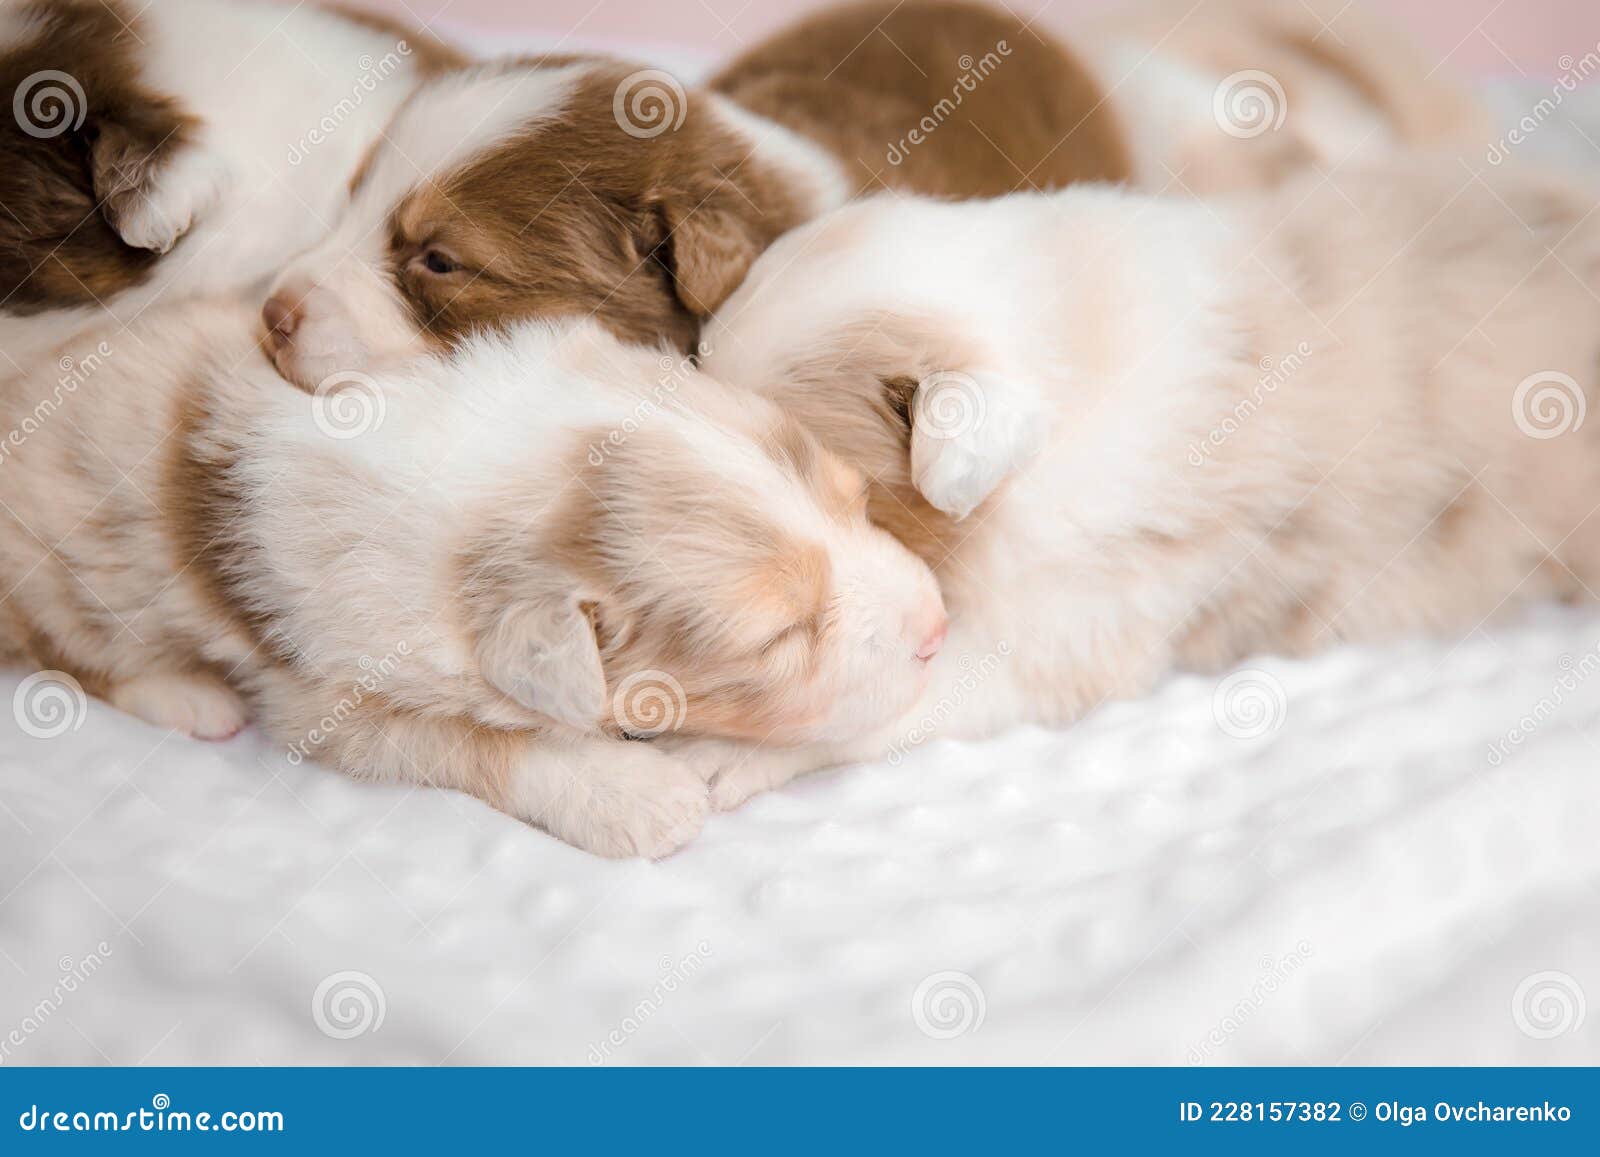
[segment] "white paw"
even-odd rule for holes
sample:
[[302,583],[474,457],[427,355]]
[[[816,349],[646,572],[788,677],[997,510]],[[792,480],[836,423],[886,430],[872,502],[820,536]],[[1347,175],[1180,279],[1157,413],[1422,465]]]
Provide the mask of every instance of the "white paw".
[[105,217],[128,245],[161,253],[167,253],[188,233],[199,216],[218,199],[224,178],[214,158],[199,148],[186,148],[164,164],[118,169],[103,192]]
[[169,674],[152,674],[133,679],[113,688],[109,700],[115,707],[157,726],[181,732],[191,737],[208,740],[224,740],[238,733],[249,719],[246,707],[236,694],[221,681],[205,675]]
[[662,858],[687,844],[699,834],[710,811],[706,786],[688,766],[641,743],[617,741],[608,757],[573,764],[572,777],[544,817],[530,816],[560,838],[584,850],[612,858]]
[[709,799],[714,811],[723,812],[735,810],[754,796],[780,787],[800,774],[835,763],[827,751],[817,748],[765,747],[733,741],[697,738],[671,741],[670,750],[689,765],[709,786]]

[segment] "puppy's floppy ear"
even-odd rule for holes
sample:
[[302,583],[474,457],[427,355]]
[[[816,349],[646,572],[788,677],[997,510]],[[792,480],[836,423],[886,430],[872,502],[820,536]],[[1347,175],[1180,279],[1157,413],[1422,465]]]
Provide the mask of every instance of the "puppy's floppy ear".
[[769,242],[756,209],[731,182],[723,183],[712,173],[706,179],[719,182],[700,199],[689,193],[665,200],[660,208],[665,237],[659,251],[673,278],[675,294],[683,306],[694,318],[706,318],[731,295]]
[[931,505],[960,521],[990,496],[1002,481],[1029,464],[1041,446],[1043,417],[1036,393],[991,373],[938,370],[922,376],[910,401],[910,462],[913,485]]
[[544,596],[516,601],[505,607],[478,642],[477,655],[481,671],[488,682],[523,706],[577,729],[593,730],[605,713],[607,688],[593,625],[576,594]]

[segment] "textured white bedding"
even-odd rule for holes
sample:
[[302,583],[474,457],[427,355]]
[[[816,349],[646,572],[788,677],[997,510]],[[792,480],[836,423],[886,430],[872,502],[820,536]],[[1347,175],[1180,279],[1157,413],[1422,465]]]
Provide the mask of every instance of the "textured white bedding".
[[[309,765],[295,767],[252,732],[220,746],[165,735],[94,702],[79,727],[45,739],[5,726],[0,744],[0,1050],[4,1063],[121,1062],[1071,1062],[1600,1062],[1600,901],[1600,615],[1555,609],[1460,643],[1341,650],[1307,663],[1260,660],[1249,677],[1263,715],[1210,679],[1179,677],[1146,701],[1110,705],[1070,731],[1023,730],[982,744],[926,743],[902,763],[821,774],[711,823],[700,842],[665,863],[612,863],[586,856],[456,793],[361,785]],[[1515,731],[1522,739],[1496,767],[1489,752]],[[8,672],[0,696],[11,702],[21,678]]]

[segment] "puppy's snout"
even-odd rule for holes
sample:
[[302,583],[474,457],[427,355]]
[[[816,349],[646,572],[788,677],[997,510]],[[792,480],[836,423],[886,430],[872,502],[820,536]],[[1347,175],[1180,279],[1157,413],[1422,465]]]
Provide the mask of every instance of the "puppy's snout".
[[262,316],[270,340],[275,347],[282,346],[290,341],[301,322],[300,302],[299,297],[280,290],[267,299],[263,307]]
[[915,652],[915,657],[924,662],[930,661],[941,651],[948,634],[948,619],[942,608],[935,608],[932,612],[920,617],[918,626],[913,634],[913,638],[921,640]]

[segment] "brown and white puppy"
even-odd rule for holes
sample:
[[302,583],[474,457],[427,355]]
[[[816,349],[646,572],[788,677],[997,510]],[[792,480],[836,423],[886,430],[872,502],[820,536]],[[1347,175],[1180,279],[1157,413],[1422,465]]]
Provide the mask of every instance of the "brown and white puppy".
[[856,202],[778,242],[708,328],[708,371],[776,399],[872,480],[871,513],[936,569],[952,618],[926,702],[870,744],[814,752],[731,750],[716,795],[727,806],[807,765],[890,754],[920,734],[977,737],[1014,724],[1068,722],[1107,698],[1141,694],[1174,669],[1217,671],[1261,651],[1299,655],[1348,639],[1381,643],[1412,632],[1462,633],[1530,600],[1600,592],[1600,431],[1589,412],[1600,400],[1600,220],[1594,191],[1509,167],[1475,176],[1426,158],[1297,179],[1276,190],[1203,202],[1093,187],[958,204],[886,196]]
[[0,14],[0,91],[13,98],[0,130],[0,314],[0,344],[12,358],[56,341],[103,309],[126,321],[159,297],[172,301],[264,284],[289,255],[314,243],[343,209],[349,181],[386,122],[421,78],[462,59],[427,35],[310,5],[290,7],[254,0],[11,0]]
[[[265,311],[277,364],[284,376],[310,389],[330,373],[392,363],[423,350],[448,348],[474,329],[528,316],[593,316],[619,337],[691,348],[702,321],[733,291],[756,257],[780,235],[850,197],[882,189],[957,198],[1138,178],[1164,188],[1180,169],[1192,189],[1273,182],[1285,175],[1285,141],[1306,139],[1287,151],[1298,162],[1335,153],[1352,131],[1346,119],[1404,122],[1395,139],[1420,140],[1430,135],[1392,68],[1365,65],[1366,47],[1300,57],[1291,130],[1271,140],[1234,141],[1214,124],[1214,78],[1184,58],[1151,53],[1165,41],[1140,24],[1085,40],[1084,56],[999,8],[956,0],[871,0],[818,13],[750,50],[700,86],[686,86],[664,72],[604,59],[561,57],[480,66],[430,84],[410,102],[362,175],[352,210],[334,235],[283,271]],[[1258,29],[1274,23],[1254,9],[1231,5],[1224,11],[1252,43],[1290,50]],[[1197,141],[1247,145],[1210,168],[1194,159]],[[1374,94],[1366,104],[1368,71],[1394,84]],[[1198,118],[1210,126],[1209,137],[1173,130]],[[1132,52],[1135,77],[1111,67]],[[1418,72],[1409,84],[1425,91],[1436,83]]]
[[[1040,40],[1008,13],[971,3],[874,1],[817,15],[749,52],[702,86],[687,87],[664,72],[611,60],[567,57],[487,64],[433,82],[411,100],[362,175],[352,210],[333,235],[284,271],[266,311],[278,368],[308,389],[329,374],[449,347],[475,328],[529,316],[593,316],[622,338],[692,348],[701,321],[732,291],[755,258],[782,233],[863,191],[885,187],[961,197],[1004,193],[1019,180],[1006,155],[1027,166],[1038,184],[1121,179],[1129,172],[1117,132],[1088,73],[1061,45]],[[894,165],[885,152],[935,108],[949,123]],[[982,68],[984,81],[964,94],[961,77]]]
[[56,365],[0,384],[0,420],[11,428],[0,470],[0,581],[7,588],[0,652],[38,668],[69,671],[91,692],[160,726],[220,739],[243,725],[245,702],[294,758],[322,758],[356,776],[436,784],[469,792],[576,845],[609,855],[662,854],[694,835],[705,812],[705,787],[693,768],[625,735],[669,731],[796,743],[845,738],[880,725],[916,700],[944,634],[944,611],[931,573],[865,516],[864,482],[767,400],[719,384],[672,357],[618,343],[592,323],[532,324],[383,378],[354,378],[312,399],[284,384],[255,346],[254,306],[192,306],[149,314],[128,334],[111,325],[82,335],[71,389],[52,384]]

